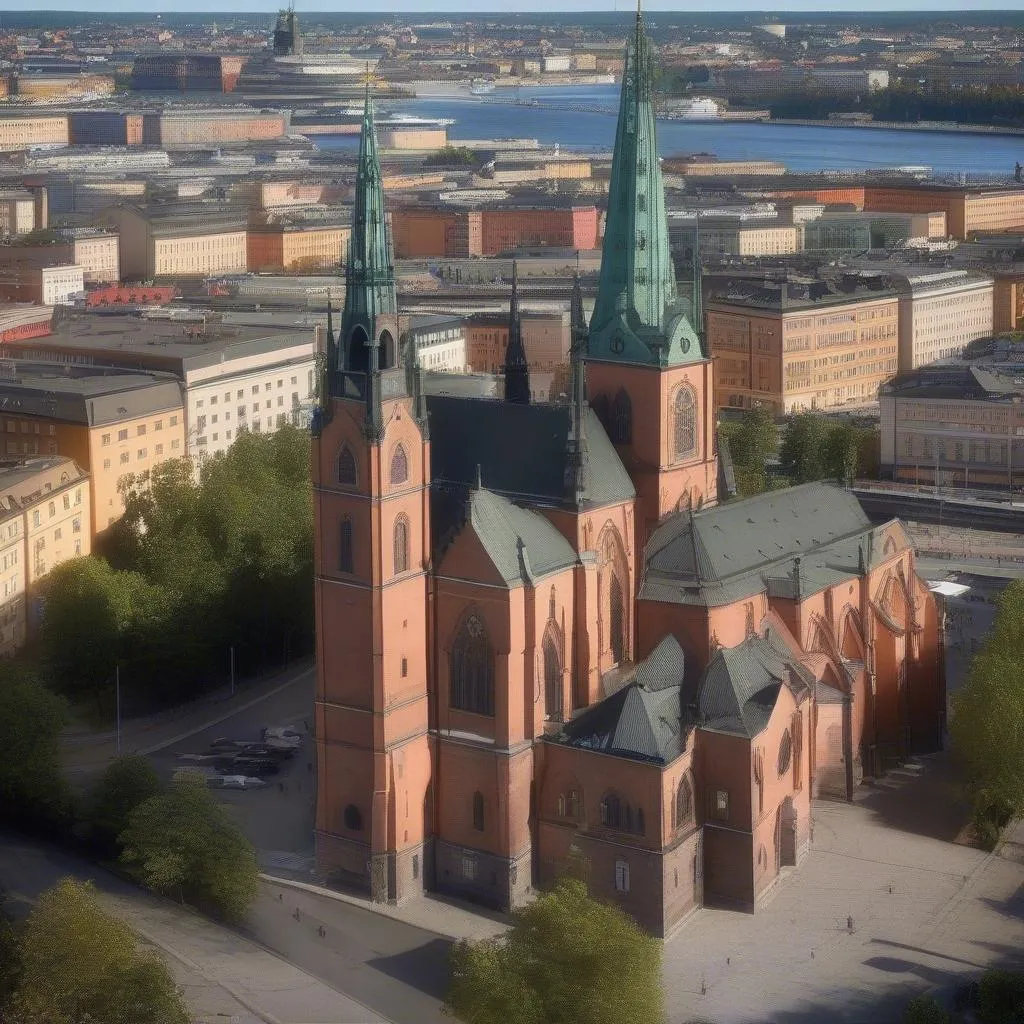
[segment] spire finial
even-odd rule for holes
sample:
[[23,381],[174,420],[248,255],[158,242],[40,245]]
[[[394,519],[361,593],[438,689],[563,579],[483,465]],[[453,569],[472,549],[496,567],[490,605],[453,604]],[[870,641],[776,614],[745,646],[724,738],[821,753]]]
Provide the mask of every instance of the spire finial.
[[637,4],[636,19],[639,23],[642,19],[642,0],[637,0]]
[[481,464],[477,462],[476,471],[476,478],[475,489],[478,491],[483,489],[482,480],[482,471]]

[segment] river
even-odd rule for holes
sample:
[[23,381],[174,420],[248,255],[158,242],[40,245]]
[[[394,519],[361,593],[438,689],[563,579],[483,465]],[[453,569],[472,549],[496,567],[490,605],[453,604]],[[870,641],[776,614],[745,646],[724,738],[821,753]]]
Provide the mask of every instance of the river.
[[[773,159],[796,171],[853,170],[911,165],[929,167],[935,174],[963,173],[982,176],[1012,176],[1016,161],[1024,161],[1024,136],[987,135],[761,123],[698,123],[662,120],[658,125],[659,146],[663,155],[709,152],[723,159]],[[460,139],[535,138],[545,145],[558,144],[568,148],[609,149],[613,145],[619,89],[617,85],[498,90],[482,99],[463,94],[426,97],[399,103],[382,102],[382,109],[424,117],[452,118],[448,136],[455,145]],[[319,136],[315,141],[321,148],[346,148],[356,143],[352,136]],[[605,108],[606,113],[573,111],[561,108],[570,105]],[[537,101],[531,106],[492,101],[514,98]]]

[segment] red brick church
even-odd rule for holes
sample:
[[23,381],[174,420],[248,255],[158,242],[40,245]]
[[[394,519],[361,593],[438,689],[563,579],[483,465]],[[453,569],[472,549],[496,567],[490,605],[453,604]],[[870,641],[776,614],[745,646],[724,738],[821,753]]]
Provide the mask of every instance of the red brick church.
[[939,745],[943,703],[936,603],[915,572],[914,553],[898,521],[873,527],[850,492],[819,483],[720,504],[711,364],[701,339],[699,296],[679,296],[671,257],[650,87],[650,51],[639,15],[623,79],[600,280],[594,313],[587,325],[578,283],[571,297],[573,336],[570,395],[564,404],[532,403],[514,283],[501,397],[476,397],[428,379],[399,334],[393,263],[369,95],[364,116],[343,315],[336,337],[329,324],[313,448],[318,666],[316,847],[319,871],[367,888],[375,900],[404,901],[427,889],[450,891],[502,909],[517,905],[572,864],[596,896],[617,901],[655,934],[665,935],[706,900],[752,911],[808,848],[813,796],[850,798],[863,776],[879,774],[887,758]]

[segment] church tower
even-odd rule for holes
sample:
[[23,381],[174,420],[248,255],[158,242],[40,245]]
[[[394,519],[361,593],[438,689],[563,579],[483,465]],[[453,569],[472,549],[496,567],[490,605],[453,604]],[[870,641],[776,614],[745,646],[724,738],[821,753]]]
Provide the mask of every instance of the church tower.
[[316,851],[318,870],[366,887],[375,900],[397,902],[423,888],[429,830],[428,659],[428,598],[430,445],[417,365],[401,366],[392,250],[384,207],[371,97],[368,88],[362,126],[344,308],[336,339],[330,321],[320,374],[320,408],[313,427],[317,681],[315,704],[317,753]]
[[691,303],[679,297],[671,255],[652,95],[652,54],[638,7],[634,35],[627,48],[616,134],[598,292],[590,326],[587,365],[590,400],[634,481],[638,496],[638,542],[643,544],[654,525],[677,508],[715,501],[717,468],[712,368],[693,321]]

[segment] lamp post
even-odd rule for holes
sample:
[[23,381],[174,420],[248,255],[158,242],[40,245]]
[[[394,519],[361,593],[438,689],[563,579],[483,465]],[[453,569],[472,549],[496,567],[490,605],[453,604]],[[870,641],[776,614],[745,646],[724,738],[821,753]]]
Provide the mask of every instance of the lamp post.
[[121,698],[120,685],[119,664],[115,668],[115,689],[116,711],[115,746],[117,756],[121,756]]
[[230,648],[230,694],[232,698],[235,694],[235,649],[233,645]]

